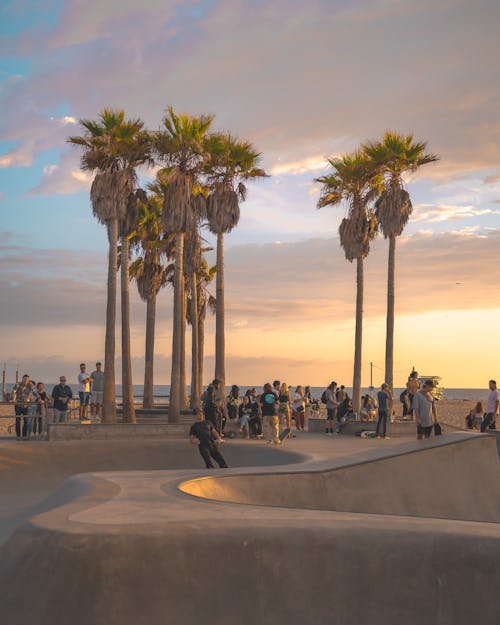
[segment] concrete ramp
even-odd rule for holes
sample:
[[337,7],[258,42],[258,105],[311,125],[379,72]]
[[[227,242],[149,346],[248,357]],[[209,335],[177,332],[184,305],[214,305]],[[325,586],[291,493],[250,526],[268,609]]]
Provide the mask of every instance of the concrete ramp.
[[317,510],[325,510],[377,514],[428,517],[500,523],[500,466],[495,437],[486,436],[437,447],[424,448],[413,452],[324,471],[296,471],[279,474],[206,477],[180,484],[181,491],[203,498],[246,504]]
[[110,471],[71,477],[53,497],[53,507],[18,528],[0,550],[0,614],[7,625],[198,625],[202,622],[222,625],[499,625],[500,605],[495,592],[500,581],[500,526],[498,520],[498,461],[494,437],[487,436],[428,443],[426,448],[418,448],[415,441],[385,447],[355,442],[358,462],[349,454],[332,470],[333,461],[323,456],[296,466],[219,471],[200,479],[200,471]]

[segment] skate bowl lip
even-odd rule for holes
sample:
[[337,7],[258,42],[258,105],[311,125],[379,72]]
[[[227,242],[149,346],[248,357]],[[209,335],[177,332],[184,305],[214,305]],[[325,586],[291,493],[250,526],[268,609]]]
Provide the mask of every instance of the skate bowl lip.
[[[397,504],[394,511],[389,504],[386,510],[375,507],[371,509],[358,501],[351,507],[347,504],[330,506],[303,496],[298,496],[301,488],[308,489],[317,481],[341,474],[348,479],[354,470],[378,468],[385,464],[393,465],[399,461],[408,465],[409,460],[424,454],[436,454],[441,455],[454,446],[460,449],[473,446],[475,450],[468,453],[488,454],[490,460],[500,466],[496,436],[469,436],[459,436],[454,440],[440,440],[419,448],[394,450],[375,457],[352,459],[335,463],[313,462],[298,466],[283,466],[272,472],[264,469],[247,474],[237,473],[201,476],[180,482],[177,486],[178,491],[196,499],[234,505],[336,512],[350,512],[358,514],[380,514],[384,516],[407,516],[465,522],[484,523],[500,523],[500,510],[488,511],[485,518],[480,518],[480,512],[455,511],[447,513],[443,510],[434,512],[430,510],[428,505],[423,505],[424,513],[403,510]],[[451,483],[450,488],[459,499],[460,485]],[[450,460],[443,456],[439,461],[445,463]],[[280,496],[282,488],[286,489],[287,495]],[[370,494],[366,493],[366,502],[370,503]],[[289,482],[294,482],[294,487],[290,488]],[[498,500],[498,492],[492,497]]]

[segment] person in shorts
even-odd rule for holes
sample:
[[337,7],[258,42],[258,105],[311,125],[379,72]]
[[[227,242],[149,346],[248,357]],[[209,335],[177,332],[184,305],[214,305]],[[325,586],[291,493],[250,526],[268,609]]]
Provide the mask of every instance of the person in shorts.
[[412,406],[413,412],[417,426],[417,440],[430,438],[433,428],[434,423],[437,422],[437,415],[434,398],[432,394],[434,386],[433,381],[429,379],[424,381],[421,389],[416,392],[413,398]]
[[104,373],[102,370],[102,362],[96,362],[96,370],[91,373],[91,388],[90,407],[91,415],[99,417],[103,403],[104,385]]
[[69,406],[69,402],[73,396],[72,390],[69,385],[66,384],[66,376],[60,376],[60,383],[54,386],[51,395],[53,400],[54,414],[54,423],[63,423],[67,421]]
[[90,399],[91,383],[91,376],[86,372],[86,363],[80,363],[80,372],[78,375],[79,390],[78,388],[80,404],[79,409],[79,419],[82,420],[86,419],[87,408],[89,404]]

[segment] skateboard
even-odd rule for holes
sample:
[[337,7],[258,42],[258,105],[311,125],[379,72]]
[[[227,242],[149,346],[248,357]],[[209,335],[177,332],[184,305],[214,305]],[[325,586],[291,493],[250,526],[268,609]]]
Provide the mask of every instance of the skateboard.
[[279,439],[282,443],[283,441],[283,440],[289,436],[291,430],[289,429],[291,428],[286,428],[280,433],[279,438]]
[[360,432],[359,436],[362,438],[376,438],[376,434],[374,431],[370,431],[364,430]]

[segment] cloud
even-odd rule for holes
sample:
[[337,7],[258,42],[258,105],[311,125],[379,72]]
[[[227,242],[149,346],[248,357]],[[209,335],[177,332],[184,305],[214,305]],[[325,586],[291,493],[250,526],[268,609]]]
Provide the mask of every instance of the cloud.
[[310,172],[318,172],[323,169],[325,169],[327,165],[325,157],[319,156],[312,156],[299,161],[284,163],[279,163],[270,168],[270,173],[275,176],[287,174],[292,175],[302,174]]
[[[167,102],[190,112],[217,112],[219,125],[254,141],[266,158],[267,166],[289,174],[309,168],[315,155],[351,149],[362,140],[379,137],[386,128],[415,132],[417,137],[430,140],[429,148],[442,156],[440,163],[423,168],[422,176],[441,179],[473,170],[496,167],[500,159],[498,111],[499,81],[494,80],[498,53],[496,30],[500,10],[497,4],[484,0],[475,3],[474,12],[465,0],[437,3],[426,0],[415,5],[408,0],[352,3],[314,0],[306,4],[285,0],[265,4],[242,0],[221,0],[205,4],[155,0],[97,3],[73,0],[63,3],[50,33],[45,26],[20,38],[19,49],[34,56],[29,77],[6,85],[2,95],[3,139],[19,141],[20,156],[5,154],[4,166],[31,163],[35,153],[63,144],[66,126],[51,121],[46,111],[57,111],[63,102],[69,109],[66,118],[93,117],[103,106],[119,106],[144,118],[154,129]],[[391,67],[391,85],[379,80],[381,67]],[[413,44],[401,46],[401,32]],[[345,53],[356,39],[356,54]]]
[[496,210],[487,208],[477,208],[473,206],[443,205],[434,206],[429,204],[420,204],[415,207],[412,217],[412,222],[418,222],[423,221],[433,223],[445,222],[490,215],[500,215],[500,210]]
[[60,194],[64,195],[78,193],[89,189],[93,179],[93,175],[83,171],[79,168],[79,164],[76,152],[71,151],[64,153],[59,164],[52,164],[46,165],[43,169],[43,175],[41,181],[27,193],[30,195],[47,195]]
[[494,184],[500,182],[500,171],[497,170],[497,171],[492,174],[489,175],[484,178],[484,183],[487,184]]

